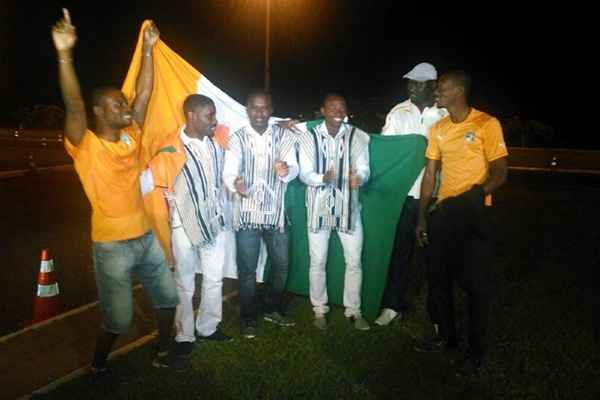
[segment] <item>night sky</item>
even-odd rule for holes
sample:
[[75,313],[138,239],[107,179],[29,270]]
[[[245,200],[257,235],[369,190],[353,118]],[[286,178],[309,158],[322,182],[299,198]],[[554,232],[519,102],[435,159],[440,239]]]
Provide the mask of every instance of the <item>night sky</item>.
[[[568,18],[562,10],[540,7],[536,10],[524,10],[520,3],[482,2],[477,6],[442,7],[429,2],[346,0],[272,0],[272,89],[277,115],[291,116],[317,109],[323,94],[338,91],[347,97],[351,111],[367,110],[384,116],[394,104],[404,99],[402,75],[420,61],[432,62],[441,73],[450,69],[464,69],[472,74],[474,87],[472,101],[474,105],[501,118],[517,115],[525,119],[535,119],[553,127],[567,145],[594,146],[592,139],[568,137],[562,120],[567,99],[561,92],[560,81],[578,76],[564,76],[579,68],[572,65],[578,57],[562,25]],[[242,103],[249,90],[263,85],[265,0],[218,0],[90,2],[45,0],[40,2],[0,1],[0,60],[1,120],[7,121],[19,106],[41,103],[62,105],[56,79],[56,61],[48,29],[60,15],[61,7],[68,6],[79,35],[75,56],[84,95],[97,85],[121,85],[129,64],[141,22],[147,18],[155,19],[165,42],[227,93]]]

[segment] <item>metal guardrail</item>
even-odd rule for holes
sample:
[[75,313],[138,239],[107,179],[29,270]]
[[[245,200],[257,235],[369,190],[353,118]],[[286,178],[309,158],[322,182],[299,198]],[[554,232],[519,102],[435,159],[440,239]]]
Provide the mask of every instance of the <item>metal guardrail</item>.
[[45,167],[37,167],[34,169],[25,169],[4,171],[0,171],[0,180],[20,176],[34,175],[52,172],[69,171],[73,170],[73,164],[64,164],[66,165],[61,165]]
[[517,147],[509,147],[509,158],[508,156],[509,169],[527,171],[553,172],[583,174],[589,174],[600,175],[600,151],[596,150],[560,149],[531,148]]
[[[559,149],[508,147],[509,154],[508,159],[509,169],[518,171],[547,172],[600,175],[600,150]],[[21,138],[17,140],[5,137],[0,137],[3,144],[11,144],[29,146],[40,146],[44,148],[55,148],[62,147],[62,141],[55,138],[51,140],[40,138]],[[22,175],[26,175],[31,170],[19,170],[17,171],[6,171],[5,175],[15,176]]]

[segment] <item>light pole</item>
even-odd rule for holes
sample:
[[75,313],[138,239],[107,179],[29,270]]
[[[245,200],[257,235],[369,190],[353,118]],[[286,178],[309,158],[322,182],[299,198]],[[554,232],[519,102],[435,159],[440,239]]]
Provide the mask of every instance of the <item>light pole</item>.
[[264,74],[265,72],[264,81],[265,91],[270,91],[270,6],[271,0],[266,0],[266,20],[265,25],[266,23],[265,34],[265,69]]

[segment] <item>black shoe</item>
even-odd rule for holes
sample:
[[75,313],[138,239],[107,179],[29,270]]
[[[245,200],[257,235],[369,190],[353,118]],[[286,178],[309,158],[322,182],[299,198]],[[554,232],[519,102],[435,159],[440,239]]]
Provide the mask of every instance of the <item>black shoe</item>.
[[107,388],[113,386],[115,382],[114,377],[110,369],[106,366],[100,367],[96,367],[92,365],[90,368],[90,376],[89,380],[92,385],[98,387],[102,387]]
[[88,380],[90,387],[91,391],[95,392],[105,398],[112,398],[117,388],[117,380],[111,369],[107,368],[106,366],[100,367],[96,367],[92,365],[90,368],[90,374]]
[[225,334],[221,331],[217,329],[217,330],[210,335],[206,336],[198,335],[199,340],[204,341],[226,342],[230,342],[234,340],[233,338]]
[[440,352],[456,348],[456,345],[450,344],[445,341],[438,336],[438,337],[422,339],[416,342],[414,346],[414,350],[421,353],[425,353]]
[[479,357],[473,356],[467,353],[463,359],[458,362],[456,370],[456,376],[459,378],[468,378],[473,377],[479,374],[484,365],[484,361],[483,357]]
[[185,357],[189,357],[191,354],[194,348],[195,344],[194,342],[175,342],[174,346],[173,351],[176,356]]
[[188,365],[189,361],[189,357],[177,355],[174,351],[165,350],[167,351],[157,351],[152,362],[152,366],[156,368],[163,369],[170,369],[176,371],[180,371],[185,369]]
[[275,324],[280,326],[287,327],[291,327],[295,326],[295,322],[290,320],[284,316],[284,315],[277,311],[266,313],[262,316],[264,320]]
[[252,339],[256,337],[257,335],[256,321],[246,321],[242,323],[241,329],[241,333],[244,338],[248,339]]

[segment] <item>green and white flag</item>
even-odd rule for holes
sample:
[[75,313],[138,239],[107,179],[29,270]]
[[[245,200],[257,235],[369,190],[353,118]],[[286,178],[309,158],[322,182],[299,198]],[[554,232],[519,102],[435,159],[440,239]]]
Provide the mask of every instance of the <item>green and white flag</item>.
[[[376,134],[371,134],[369,147],[371,176],[368,182],[360,190],[360,201],[362,205],[362,219],[364,227],[364,241],[362,259],[363,280],[362,285],[362,312],[366,319],[373,319],[377,317],[387,278],[387,273],[395,236],[396,226],[407,194],[424,166],[425,160],[424,155],[427,142],[422,135],[383,136]],[[288,185],[286,196],[286,206],[288,215],[291,221],[290,234],[290,265],[287,289],[294,293],[309,296],[309,257],[305,200],[305,186],[298,179]],[[344,271],[345,267],[342,248],[337,235],[331,235],[327,265],[327,282],[329,301],[334,304],[343,304]]]

